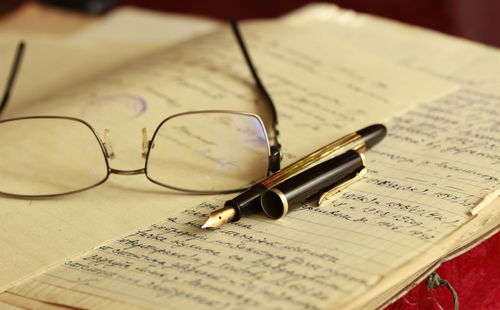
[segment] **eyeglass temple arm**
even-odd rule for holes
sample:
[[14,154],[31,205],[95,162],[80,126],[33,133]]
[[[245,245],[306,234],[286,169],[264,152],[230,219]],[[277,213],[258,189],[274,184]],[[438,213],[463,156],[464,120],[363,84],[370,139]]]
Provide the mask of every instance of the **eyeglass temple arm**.
[[269,171],[275,172],[280,169],[281,151],[281,145],[279,141],[279,134],[277,113],[276,108],[271,97],[264,86],[250,57],[249,53],[238,26],[238,23],[235,21],[230,21],[232,31],[236,38],[239,46],[245,59],[247,65],[250,71],[256,85],[260,93],[264,99],[268,106],[271,111],[272,123],[273,138],[273,142],[271,146],[271,151]]
[[25,47],[25,43],[22,41],[18,43],[14,60],[8,77],[6,86],[4,91],[2,100],[0,104],[0,117],[3,112],[9,100],[13,87],[15,79],[19,70],[20,64],[23,57]]

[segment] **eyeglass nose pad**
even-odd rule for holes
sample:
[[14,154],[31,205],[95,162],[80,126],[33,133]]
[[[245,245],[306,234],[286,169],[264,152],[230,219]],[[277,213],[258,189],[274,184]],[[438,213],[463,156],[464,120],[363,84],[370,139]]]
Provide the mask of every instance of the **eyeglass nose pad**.
[[104,129],[104,146],[106,153],[107,158],[112,159],[116,158],[115,157],[115,154],[113,150],[110,138],[110,130],[108,129]]
[[148,141],[147,129],[145,128],[146,127],[142,128],[142,158],[146,159],[147,157],[148,152],[150,143],[149,139]]

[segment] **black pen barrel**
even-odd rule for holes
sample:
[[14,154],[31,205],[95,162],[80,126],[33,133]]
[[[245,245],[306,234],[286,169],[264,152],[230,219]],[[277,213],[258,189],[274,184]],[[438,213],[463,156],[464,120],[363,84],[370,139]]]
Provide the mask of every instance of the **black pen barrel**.
[[289,210],[300,203],[304,202],[312,197],[328,191],[344,182],[365,167],[361,156],[357,151],[351,150],[334,158],[321,163],[281,183],[264,193],[260,200],[262,208],[267,215],[272,218],[279,218],[287,214]]
[[268,188],[258,182],[247,190],[235,197],[225,202],[225,207],[232,207],[235,211],[235,216],[231,221],[238,221],[241,217],[262,211],[259,201],[260,197]]

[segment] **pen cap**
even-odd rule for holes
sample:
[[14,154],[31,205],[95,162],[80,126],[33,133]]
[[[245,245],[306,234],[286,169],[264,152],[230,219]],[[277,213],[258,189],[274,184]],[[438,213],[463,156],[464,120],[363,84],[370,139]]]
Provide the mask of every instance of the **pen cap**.
[[321,163],[281,183],[265,192],[260,198],[261,206],[266,215],[272,218],[279,218],[287,214],[290,208],[298,204],[306,201],[313,196],[327,192],[356,176],[356,174],[364,168],[362,156],[357,151],[351,150],[334,158]]
[[364,142],[367,149],[369,149],[375,145],[379,142],[386,136],[387,130],[385,126],[381,124],[375,124],[364,128],[356,132],[356,133],[362,137]]

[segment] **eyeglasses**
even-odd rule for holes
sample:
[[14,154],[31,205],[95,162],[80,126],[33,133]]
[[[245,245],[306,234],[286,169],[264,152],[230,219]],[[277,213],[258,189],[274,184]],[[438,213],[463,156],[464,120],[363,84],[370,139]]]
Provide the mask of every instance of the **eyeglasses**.
[[[257,87],[271,113],[271,131],[273,143],[270,144],[264,125],[259,116],[250,113],[221,110],[193,111],[172,115],[160,123],[149,141],[144,128],[142,154],[145,159],[145,168],[133,170],[111,169],[109,162],[114,156],[109,131],[105,130],[102,140],[93,127],[81,119],[61,116],[34,116],[0,120],[0,194],[16,198],[50,197],[78,192],[92,188],[105,182],[111,174],[133,175],[143,174],[154,183],[171,189],[193,193],[228,193],[245,189],[269,174],[278,170],[281,156],[276,110],[271,98],[263,85],[251,60],[236,22],[231,22],[231,28]],[[24,44],[20,42],[0,107],[0,115],[6,107],[24,50]]]

